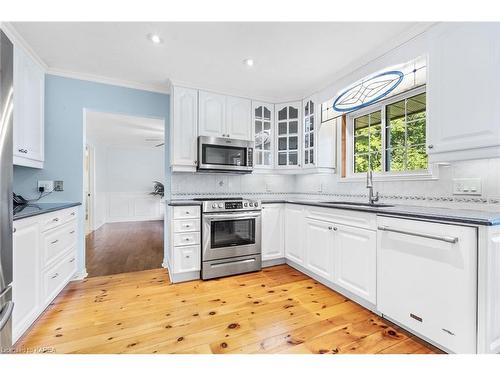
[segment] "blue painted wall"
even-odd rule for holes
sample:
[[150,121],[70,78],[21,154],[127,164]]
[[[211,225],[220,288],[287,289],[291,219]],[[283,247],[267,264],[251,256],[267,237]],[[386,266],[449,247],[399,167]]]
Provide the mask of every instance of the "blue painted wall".
[[[83,191],[84,109],[105,112],[136,116],[159,118],[165,119],[165,136],[168,137],[169,105],[169,95],[93,82],[50,75],[46,75],[45,80],[45,158],[44,169],[40,170],[22,167],[14,167],[14,176],[13,187],[15,192],[29,198],[37,197],[36,185],[38,180],[64,180],[64,192],[55,192],[42,199],[41,202],[81,202],[83,198]],[[166,196],[169,196],[170,179],[169,164],[169,149],[165,146],[165,180]],[[80,225],[82,236],[80,243],[79,261],[80,271],[84,269],[83,236],[83,209],[80,209]],[[166,146],[170,142],[166,139]]]

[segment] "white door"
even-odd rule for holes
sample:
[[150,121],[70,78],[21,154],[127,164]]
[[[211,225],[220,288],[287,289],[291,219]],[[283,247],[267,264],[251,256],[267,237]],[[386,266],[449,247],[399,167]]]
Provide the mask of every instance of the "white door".
[[334,259],[335,269],[335,283],[356,295],[374,304],[376,303],[376,232],[371,230],[362,229],[354,227],[335,224],[335,255]]
[[13,337],[15,342],[36,318],[38,314],[40,284],[40,259],[39,255],[41,251],[40,246],[40,235],[38,223],[25,224],[21,222],[14,223],[15,231],[13,235],[13,299],[15,303],[13,314]]
[[197,140],[198,128],[197,124],[198,118],[198,90],[180,87],[174,87],[172,91],[173,98],[172,115],[173,113],[171,145],[171,165],[175,168],[177,166],[188,167],[195,170],[197,162]]
[[334,278],[334,266],[333,262],[334,256],[334,224],[328,222],[307,218],[305,220],[305,247],[306,268],[316,274],[332,282]]
[[227,137],[225,115],[226,117],[226,96],[204,91],[199,91],[199,135],[217,137]]
[[418,221],[378,217],[378,227],[386,229],[378,231],[377,261],[378,265],[377,306],[378,310],[393,320],[411,329],[429,339],[456,353],[474,353],[476,348],[477,268],[477,228]]
[[247,99],[236,97],[226,97],[226,133],[229,138],[252,141],[252,118],[251,101]]
[[431,43],[429,58],[428,111],[427,141],[429,154],[487,147],[500,145],[500,118],[498,89],[500,85],[500,25],[492,23],[473,23],[439,28],[439,32],[430,39]]
[[268,205],[263,205],[262,210],[262,260],[276,259],[284,257],[284,241],[285,237],[284,228],[284,210],[282,204],[270,204]]
[[304,264],[303,234],[303,209],[301,206],[291,205],[287,205],[285,209],[285,253],[287,258],[298,264]]

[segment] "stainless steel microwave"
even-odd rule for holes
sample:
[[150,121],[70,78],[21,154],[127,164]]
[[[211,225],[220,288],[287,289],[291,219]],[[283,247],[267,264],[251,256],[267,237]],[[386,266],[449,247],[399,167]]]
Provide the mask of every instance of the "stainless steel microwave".
[[215,172],[251,173],[253,169],[253,158],[254,142],[242,140],[214,137],[198,136],[198,170],[202,171]]

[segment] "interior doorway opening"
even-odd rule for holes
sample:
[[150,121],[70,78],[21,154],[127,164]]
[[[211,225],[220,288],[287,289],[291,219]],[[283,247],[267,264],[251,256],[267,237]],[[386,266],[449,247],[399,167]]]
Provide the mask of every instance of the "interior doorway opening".
[[85,252],[86,271],[89,277],[100,276],[160,268],[163,258],[164,204],[162,190],[165,179],[164,119],[129,116],[103,112],[85,111],[85,136],[86,142],[84,156]]

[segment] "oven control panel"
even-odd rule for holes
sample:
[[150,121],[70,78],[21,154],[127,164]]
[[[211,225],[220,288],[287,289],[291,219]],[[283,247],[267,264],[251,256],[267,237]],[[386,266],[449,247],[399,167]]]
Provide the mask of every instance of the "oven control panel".
[[214,212],[247,211],[251,211],[260,210],[261,206],[260,201],[254,200],[241,199],[235,200],[219,200],[203,201],[203,212]]

